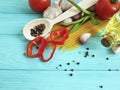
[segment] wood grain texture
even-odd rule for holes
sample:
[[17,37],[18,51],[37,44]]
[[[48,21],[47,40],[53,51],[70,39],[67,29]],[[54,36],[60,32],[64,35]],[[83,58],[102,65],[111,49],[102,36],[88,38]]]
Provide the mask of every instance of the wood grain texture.
[[[64,50],[57,49],[54,56],[50,62],[45,63],[41,62],[40,58],[36,58],[34,59],[26,57],[24,54],[26,51],[26,47],[29,41],[25,39],[25,38],[22,33],[22,29],[26,23],[33,19],[42,17],[42,14],[38,14],[32,11],[29,6],[28,4],[28,0],[0,0],[0,90],[54,90],[90,90],[120,90],[120,85],[119,87],[120,79],[120,54],[114,55],[110,48],[106,48],[101,45],[100,41],[101,37],[101,33],[98,34],[91,38],[87,43],[87,44],[79,46],[78,48],[72,51],[68,52],[62,51]],[[88,57],[84,57],[86,52],[90,52]],[[45,55],[48,55],[49,51],[46,51]],[[69,76],[72,72],[73,76]],[[86,48],[90,48],[87,51]],[[53,4],[54,0],[52,0]],[[67,64],[70,63],[70,65]]]
[[[0,86],[0,90],[17,90],[15,89],[22,90],[51,90],[49,89],[56,90],[74,90],[72,89],[81,90],[79,89],[86,90],[90,90],[88,89],[97,90],[118,90],[120,89],[119,84],[118,77],[119,79],[120,73],[118,72],[109,72],[103,71],[105,72],[97,71],[99,72],[95,71],[90,72],[88,71],[81,71],[83,72],[76,71],[74,72],[72,77],[70,76],[69,75],[70,72],[61,71],[57,72],[53,71],[21,71],[15,70],[17,71],[4,70],[6,71],[2,70],[4,71],[0,71],[1,75]],[[9,75],[7,74],[8,72],[9,74]],[[116,82],[113,82],[114,81]]]

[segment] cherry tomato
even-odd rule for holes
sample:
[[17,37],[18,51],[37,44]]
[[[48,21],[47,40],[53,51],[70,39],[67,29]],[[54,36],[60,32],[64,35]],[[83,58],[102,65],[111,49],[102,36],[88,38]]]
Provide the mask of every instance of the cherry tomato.
[[97,14],[100,19],[108,19],[114,15],[120,8],[120,2],[117,0],[100,0],[96,3],[95,8],[95,10]]
[[38,13],[41,13],[50,6],[51,2],[50,0],[29,0],[29,4],[32,10]]

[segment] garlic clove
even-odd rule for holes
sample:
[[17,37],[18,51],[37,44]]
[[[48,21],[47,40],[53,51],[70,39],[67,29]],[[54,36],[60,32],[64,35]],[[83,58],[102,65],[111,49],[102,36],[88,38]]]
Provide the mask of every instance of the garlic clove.
[[[66,0],[59,0],[59,5],[63,12],[67,10],[73,6]],[[76,0],[71,0],[74,1]]]
[[86,33],[82,35],[81,34],[80,40],[81,44],[83,44],[87,43],[88,39],[91,37],[91,33]]
[[67,26],[72,22],[72,18],[66,18],[68,19],[63,20],[60,24],[64,26]]
[[62,13],[62,11],[58,4],[58,2],[55,2],[52,6],[48,7],[43,13],[43,16],[44,18],[53,19],[55,18]]
[[116,44],[118,45],[114,45],[112,48],[112,51],[116,54],[120,53],[120,44]]

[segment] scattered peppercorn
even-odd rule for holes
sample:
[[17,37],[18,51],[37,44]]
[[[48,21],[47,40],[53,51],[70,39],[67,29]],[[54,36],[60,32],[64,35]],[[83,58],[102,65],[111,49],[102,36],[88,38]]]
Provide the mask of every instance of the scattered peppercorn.
[[62,67],[61,63],[59,66]]
[[37,49],[39,49],[38,45],[36,48]]
[[86,48],[86,50],[89,50],[89,48]]
[[108,56],[106,59],[107,60],[109,60]]
[[95,57],[95,55],[92,55],[92,57]]
[[78,65],[81,63],[79,62],[75,63]]
[[70,63],[67,63],[67,65],[70,65]]
[[103,86],[101,85],[98,87],[103,88]]
[[89,52],[87,52],[89,51],[85,52],[85,56],[83,57],[85,57],[89,56]]
[[74,69],[70,69],[70,71],[74,71]]
[[64,71],[67,71],[67,69],[64,69]]
[[108,69],[108,71],[111,71],[111,69]]
[[26,53],[23,53],[24,56],[26,56]]
[[70,72],[69,76],[73,76],[72,72],[71,74]]

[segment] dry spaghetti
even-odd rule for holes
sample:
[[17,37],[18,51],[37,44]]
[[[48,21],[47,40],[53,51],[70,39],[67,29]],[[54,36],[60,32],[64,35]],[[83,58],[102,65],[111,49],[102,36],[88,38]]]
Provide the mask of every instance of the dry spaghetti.
[[[81,26],[76,32],[69,34],[69,38],[66,40],[65,44],[59,47],[59,48],[64,49],[70,51],[68,50],[73,50],[79,47],[80,45],[79,38],[82,34],[87,33],[91,33],[92,37],[93,36],[99,32],[105,27],[108,22],[108,20],[105,20],[101,22],[102,23],[98,25],[94,25],[89,21],[88,21]],[[59,28],[64,27],[62,26],[61,26],[57,24],[57,26],[56,24],[53,28],[53,30],[55,30]],[[65,27],[70,30],[72,27],[73,26],[67,26],[69,27]]]

